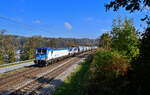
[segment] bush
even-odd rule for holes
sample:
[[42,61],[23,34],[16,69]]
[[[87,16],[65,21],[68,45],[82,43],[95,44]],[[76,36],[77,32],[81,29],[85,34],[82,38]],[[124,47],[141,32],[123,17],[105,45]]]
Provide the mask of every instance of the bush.
[[93,58],[90,69],[88,76],[89,74],[87,81],[86,80],[84,84],[88,84],[86,86],[86,90],[84,90],[84,95],[115,95],[119,94],[118,95],[122,94],[122,87],[123,89],[125,85],[126,86],[127,83],[125,79],[123,78],[126,74],[130,66],[127,59],[123,56],[118,53],[119,52],[114,51],[110,51],[100,50],[93,55]]
[[104,77],[108,79],[112,79],[116,78],[121,75],[124,76],[127,72],[129,65],[127,60],[117,52],[115,51],[98,51],[94,56],[93,63],[92,63],[95,67],[96,71],[95,71],[98,75],[100,74],[104,76]]
[[80,69],[79,67],[76,72],[72,73],[70,77],[69,76],[65,82],[64,82],[60,88],[58,88],[55,94],[56,95],[115,95],[119,94],[118,95],[122,94],[122,89],[120,89],[124,87],[124,84],[126,87],[126,81],[121,79],[122,76],[125,76],[128,70],[129,65],[127,60],[117,52],[115,51],[106,51],[101,49],[101,50],[90,56],[80,65]]
[[147,28],[145,33],[143,33],[143,37],[141,41],[140,49],[140,53],[139,56],[138,56],[131,60],[132,69],[129,73],[128,71],[128,81],[130,81],[130,89],[128,90],[131,90],[135,93],[133,94],[144,95],[150,95],[149,84],[150,86],[150,80],[149,82],[150,78],[150,28]]

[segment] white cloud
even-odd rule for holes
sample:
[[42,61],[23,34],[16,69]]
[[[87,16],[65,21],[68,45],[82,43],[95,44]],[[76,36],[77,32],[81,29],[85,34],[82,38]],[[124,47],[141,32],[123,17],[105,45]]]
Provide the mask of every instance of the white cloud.
[[33,23],[36,24],[41,24],[41,21],[39,20],[34,20]]
[[72,30],[72,25],[70,23],[66,22],[64,22],[64,26],[69,30]]

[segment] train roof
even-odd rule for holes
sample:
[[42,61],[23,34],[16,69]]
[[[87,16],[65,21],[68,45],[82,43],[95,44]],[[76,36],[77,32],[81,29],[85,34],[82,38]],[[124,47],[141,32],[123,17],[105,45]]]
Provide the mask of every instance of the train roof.
[[36,49],[46,49],[53,50],[53,48],[44,47],[40,47]]
[[40,47],[36,49],[46,49],[50,51],[54,51],[61,50],[66,50],[68,48],[59,48],[57,49],[45,47]]

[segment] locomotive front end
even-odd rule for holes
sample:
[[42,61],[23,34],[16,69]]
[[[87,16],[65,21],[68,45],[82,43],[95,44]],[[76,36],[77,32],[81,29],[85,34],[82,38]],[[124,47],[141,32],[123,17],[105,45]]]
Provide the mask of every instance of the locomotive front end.
[[45,48],[37,48],[35,56],[35,61],[34,59],[35,64],[42,65],[46,65],[47,63],[47,56],[48,58],[47,49]]

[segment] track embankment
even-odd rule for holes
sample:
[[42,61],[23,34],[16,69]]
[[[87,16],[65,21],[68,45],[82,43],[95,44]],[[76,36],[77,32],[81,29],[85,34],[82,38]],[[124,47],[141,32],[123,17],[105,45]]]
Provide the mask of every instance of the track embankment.
[[86,56],[92,53],[93,52],[89,51],[82,54],[80,54],[75,57],[68,58],[55,63],[56,64],[52,64],[46,67],[41,67],[33,66],[22,71],[0,78],[0,93],[3,94],[19,95],[22,94],[22,95],[27,94],[36,94],[41,92],[41,89],[45,88],[49,83],[53,81],[63,72],[67,69],[74,64],[79,62]]

